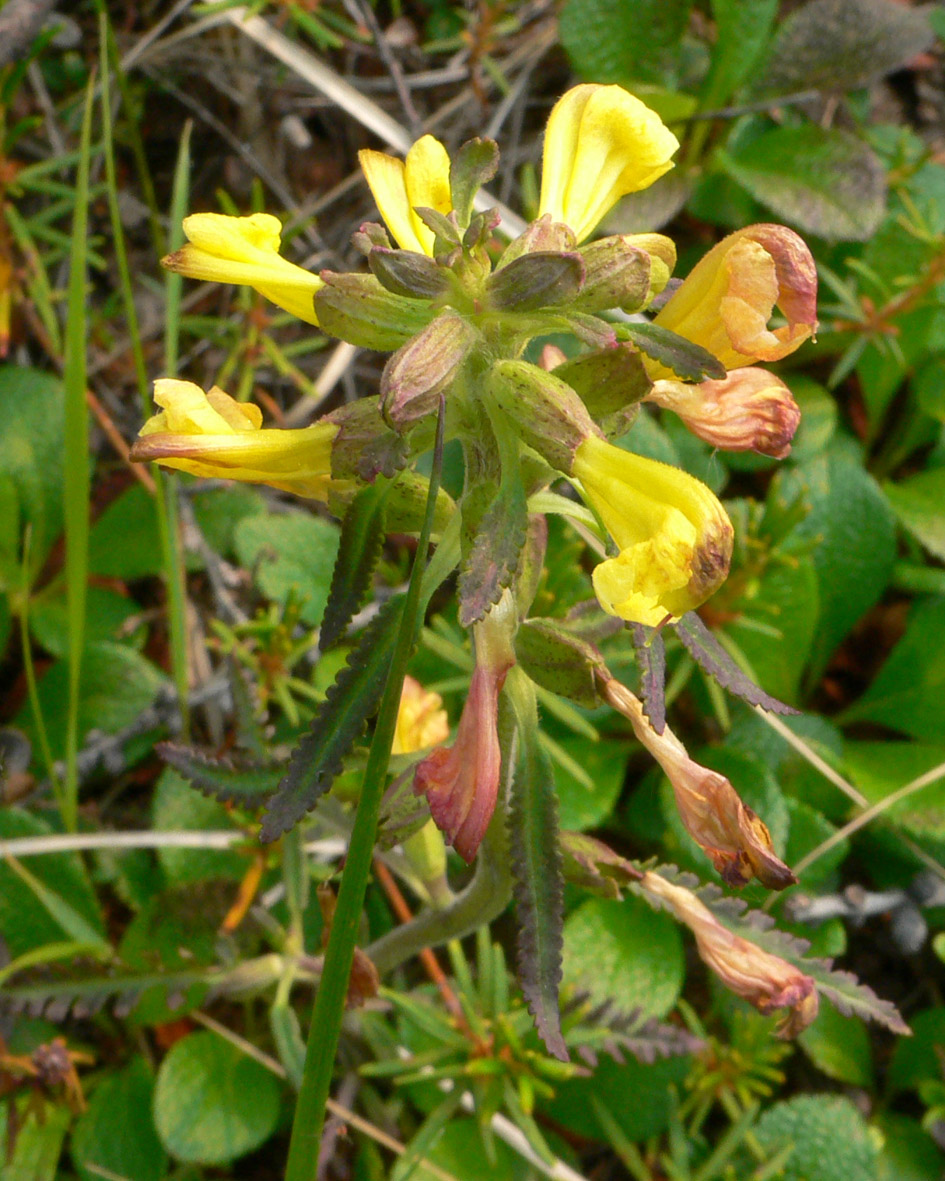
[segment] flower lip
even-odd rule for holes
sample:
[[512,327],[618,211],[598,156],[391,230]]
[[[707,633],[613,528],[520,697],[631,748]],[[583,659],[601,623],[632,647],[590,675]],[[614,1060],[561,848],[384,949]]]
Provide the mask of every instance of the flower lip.
[[725,579],[731,558],[733,535],[731,524],[720,502],[704,484],[677,468],[628,452],[591,435],[576,449],[571,474],[579,480],[585,497],[596,510],[621,552],[597,566],[593,575],[595,590],[604,609],[627,620],[657,626],[700,605]]
[[326,500],[331,486],[331,450],[338,426],[324,421],[305,428],[284,430],[261,427],[262,413],[252,404],[240,403],[215,387],[206,394],[193,383],[172,379],[159,379],[155,384],[155,400],[163,409],[146,423],[130,452],[133,461],[153,461],[202,477],[220,477],[265,484],[306,497]]

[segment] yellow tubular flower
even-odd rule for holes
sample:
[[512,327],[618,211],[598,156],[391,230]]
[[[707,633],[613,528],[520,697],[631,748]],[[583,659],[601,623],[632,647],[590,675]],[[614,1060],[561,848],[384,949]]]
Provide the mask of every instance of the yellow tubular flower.
[[679,146],[676,137],[665,127],[658,115],[620,86],[587,84],[571,89],[554,105],[545,130],[539,215],[550,214],[553,221],[564,222],[573,229],[579,243],[586,238],[622,196],[646,188],[674,166],[670,158]]
[[727,577],[733,538],[732,526],[721,504],[707,486],[679,469],[623,450],[591,435],[578,446],[571,470],[619,548],[620,554],[599,564],[592,573],[595,592],[606,612],[627,620],[657,627],[670,616],[679,616],[703,603]]
[[403,161],[378,151],[365,149],[359,152],[359,161],[380,213],[395,240],[401,248],[432,256],[435,236],[415,212],[416,207],[427,207],[447,215],[452,209],[450,182],[450,160],[444,146],[432,136],[426,135],[413,144]]
[[261,212],[245,217],[234,217],[211,213],[198,213],[183,219],[183,229],[190,242],[162,260],[162,265],[171,270],[196,279],[250,286],[274,304],[310,324],[318,324],[313,305],[313,296],[324,285],[319,277],[292,263],[279,254],[282,226],[276,217]]
[[[805,243],[797,234],[782,225],[756,224],[729,235],[704,256],[657,316],[654,322],[706,348],[730,370],[753,364],[757,360],[773,362],[791,353],[816,330],[817,277],[814,261]],[[772,330],[767,325],[775,306],[779,307],[788,323]],[[653,377],[670,377],[668,369],[648,366]]]
[[264,484],[310,498],[326,501],[331,481],[331,448],[339,427],[327,422],[300,429],[261,429],[262,413],[256,405],[240,403],[216,387],[205,393],[194,383],[172,379],[160,379],[155,382],[155,401],[163,409],[144,424],[130,454],[135,461],[152,461],[202,477],[225,478]]

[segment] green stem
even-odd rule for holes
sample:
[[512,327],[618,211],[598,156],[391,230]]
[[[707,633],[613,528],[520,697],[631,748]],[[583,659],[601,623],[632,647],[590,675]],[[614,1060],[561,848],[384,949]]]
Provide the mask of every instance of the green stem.
[[500,806],[496,811],[479,851],[474,876],[450,905],[440,910],[429,910],[421,913],[410,922],[396,928],[370,945],[365,952],[382,976],[428,947],[435,947],[466,936],[496,918],[507,906],[512,895],[504,809]]
[[366,889],[372,861],[380,803],[384,790],[405,671],[419,628],[423,609],[422,590],[424,561],[432,529],[442,461],[444,408],[441,402],[437,433],[437,442],[426,507],[396,645],[377,719],[325,956],[323,972],[315,1000],[306,1053],[305,1066],[294,1118],[285,1181],[312,1181],[316,1176],[323,1124]]

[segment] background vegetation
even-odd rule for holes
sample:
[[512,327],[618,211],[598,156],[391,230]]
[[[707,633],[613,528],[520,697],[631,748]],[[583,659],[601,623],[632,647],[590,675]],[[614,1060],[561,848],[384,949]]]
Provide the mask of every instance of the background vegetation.
[[[679,645],[668,653],[673,722],[699,760],[727,774],[765,819],[801,883],[771,902],[754,886],[744,896],[898,1006],[916,1035],[905,1040],[828,1008],[794,1045],[772,1040],[771,1022],[717,989],[674,924],[641,903],[568,894],[565,933],[566,1032],[580,1070],[545,1058],[509,971],[506,921],[400,969],[345,1023],[323,1176],[470,1178],[550,1176],[928,1181],[942,1177],[945,1140],[945,933],[945,94],[945,8],[880,0],[587,0],[371,5],[365,0],[74,4],[10,1],[0,7],[0,635],[3,802],[0,812],[0,1177],[10,1180],[280,1178],[332,879],[340,867],[362,753],[302,831],[262,850],[248,793],[273,779],[346,656],[345,644],[318,658],[317,638],[340,534],[336,522],[266,490],[176,479],[127,463],[127,449],[150,406],[150,381],[173,373],[256,401],[286,426],[377,388],[378,358],[322,338],[246,290],[187,284],[158,268],[188,210],[273,211],[286,220],[289,256],[311,269],[357,267],[349,236],[374,211],[354,154],[432,130],[452,148],[475,133],[498,139],[506,166],[492,192],[512,208],[534,211],[540,130],[552,101],[575,79],[625,84],[662,114],[683,141],[680,167],[611,216],[610,231],[666,228],[683,247],[679,275],[727,230],[761,220],[785,221],[812,243],[821,276],[821,333],[780,369],[804,412],[792,455],[784,461],[713,453],[667,417],[643,415],[632,428],[634,449],[687,467],[725,497],[738,533],[732,577],[701,613],[727,651],[767,689],[803,711],[775,722],[719,691]],[[544,712],[564,828],[597,833],[625,854],[707,872],[672,808],[670,789],[611,713],[562,707]],[[470,660],[450,597],[437,598],[411,671],[458,718]],[[265,770],[225,781],[237,802],[207,798],[153,753],[168,735],[265,760]],[[419,908],[408,867],[393,848],[379,854],[363,921],[365,947]],[[560,615],[586,594],[584,542],[555,525],[538,602]],[[391,537],[378,570],[378,602],[405,582],[411,541]],[[607,654],[632,679],[633,654],[621,639]]]

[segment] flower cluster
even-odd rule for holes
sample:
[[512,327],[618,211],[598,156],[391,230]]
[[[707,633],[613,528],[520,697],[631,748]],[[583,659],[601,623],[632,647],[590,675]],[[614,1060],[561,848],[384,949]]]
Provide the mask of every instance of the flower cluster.
[[[385,478],[401,520],[416,529],[424,485],[411,463],[431,446],[438,408],[445,404],[445,434],[464,447],[467,485],[458,503],[441,496],[435,532],[456,538],[461,622],[471,629],[475,663],[469,695],[452,746],[437,745],[417,763],[414,782],[439,827],[466,861],[475,856],[501,795],[500,699],[514,664],[544,550],[540,499],[556,481],[567,480],[587,507],[558,498],[599,535],[605,555],[593,572],[593,588],[604,611],[620,620],[659,629],[704,603],[727,577],[734,534],[724,507],[707,485],[675,467],[635,454],[620,443],[642,401],[676,413],[692,432],[717,447],[784,457],[798,423],[798,410],[785,383],[755,364],[777,360],[799,347],[816,329],[816,274],[803,240],[782,225],[755,225],[728,235],[680,282],[672,279],[676,247],[662,234],[613,235],[587,240],[616,201],[649,185],[672,168],[678,142],[653,111],[618,86],[581,85],[555,104],[546,126],[538,215],[515,240],[500,244],[496,211],[476,212],[476,193],[496,172],[498,151],[489,140],[471,140],[452,155],[429,134],[417,141],[402,161],[379,151],[361,151],[360,164],[384,223],[365,223],[354,237],[368,264],[365,272],[311,274],[280,255],[281,225],[267,214],[238,217],[196,213],[183,222],[188,244],[163,262],[185,276],[248,285],[270,301],[339,340],[390,353],[376,398],[364,399],[300,430],[264,429],[258,408],[183,381],[158,381],[154,396],[161,410],[142,430],[132,455],[199,475],[254,481],[321,501],[340,514],[363,483]],[[686,824],[729,882],[742,883],[754,874],[776,888],[793,879],[774,854],[764,825],[741,803],[730,783],[693,764],[670,731],[656,737],[628,692],[607,682],[606,699],[630,717],[638,736],[668,771]],[[546,348],[540,365],[523,359],[530,341],[570,333],[572,355]],[[424,741],[401,739],[399,750],[418,750]]]

